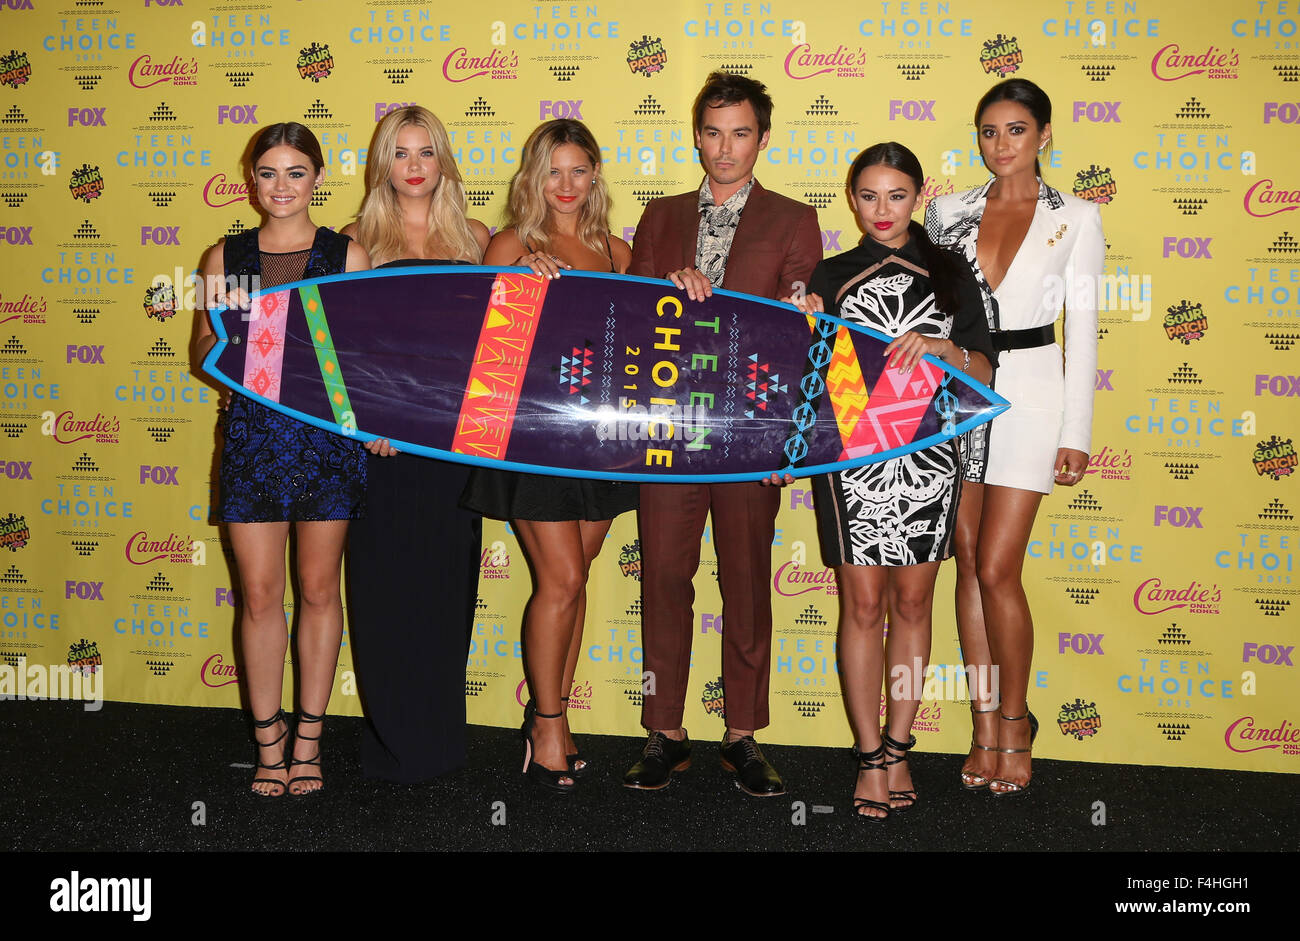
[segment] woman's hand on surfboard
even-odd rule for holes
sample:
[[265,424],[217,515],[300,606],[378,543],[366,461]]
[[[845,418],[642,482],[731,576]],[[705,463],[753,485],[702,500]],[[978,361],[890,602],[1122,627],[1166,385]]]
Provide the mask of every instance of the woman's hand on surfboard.
[[893,368],[905,373],[910,372],[925,353],[940,359],[944,359],[944,353],[958,349],[950,340],[924,335],[912,330],[895,339],[885,348],[884,355],[888,357],[887,368]]
[[393,456],[401,452],[392,447],[388,439],[375,439],[364,444],[364,447],[373,454],[381,458]]
[[695,268],[687,268],[668,273],[666,279],[673,283],[678,289],[686,291],[688,298],[694,301],[702,301],[712,295],[712,284],[704,274]]
[[779,473],[773,472],[768,478],[760,479],[759,482],[761,486],[773,486],[780,487],[791,484],[795,482],[795,478],[788,473],[783,476]]
[[251,297],[241,288],[236,287],[235,289],[223,295],[216,295],[219,299],[219,303],[225,306],[226,309],[237,310],[248,310],[251,305]]
[[515,265],[529,267],[535,274],[543,276],[549,279],[554,279],[559,277],[562,270],[567,269],[572,269],[572,266],[564,262],[556,256],[540,252],[532,252],[521,256],[515,261]]
[[824,304],[822,298],[814,293],[804,294],[800,293],[781,299],[781,302],[790,304],[806,314],[824,313]]

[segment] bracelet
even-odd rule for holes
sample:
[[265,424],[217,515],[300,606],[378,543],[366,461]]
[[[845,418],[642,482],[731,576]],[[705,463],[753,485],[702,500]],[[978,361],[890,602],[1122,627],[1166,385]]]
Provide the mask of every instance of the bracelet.
[[962,372],[968,372],[970,364],[970,354],[968,349],[963,347],[956,347],[963,355],[963,362],[961,368]]

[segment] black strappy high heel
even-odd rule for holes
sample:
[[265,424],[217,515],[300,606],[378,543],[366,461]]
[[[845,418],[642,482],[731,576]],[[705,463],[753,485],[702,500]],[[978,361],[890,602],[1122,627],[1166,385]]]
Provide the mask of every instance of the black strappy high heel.
[[[916,745],[915,735],[910,735],[907,743],[901,743],[891,737],[886,730],[882,730],[882,747],[886,749],[886,756],[885,765],[895,765],[907,760],[907,752]],[[918,792],[914,788],[903,790],[889,790],[889,800],[905,800],[909,802],[898,806],[890,805],[890,810],[901,812],[912,808],[918,801]]]
[[[323,721],[323,715],[313,715],[302,709],[299,714],[295,739],[320,742],[321,734],[314,737],[304,735],[301,730],[302,724],[313,724],[320,725]],[[313,781],[321,782],[321,787],[299,792],[289,791],[295,796],[305,796],[323,790],[323,778],[317,773],[316,775],[291,775],[288,782],[290,790],[296,782]],[[299,765],[315,766],[318,770],[321,766],[321,751],[318,743],[315,757],[310,759],[299,759],[295,757],[291,757],[289,764],[290,769]]]
[[[891,811],[890,803],[854,796],[853,801],[853,813],[860,818],[876,822],[887,819]],[[858,775],[865,771],[887,771],[885,759],[885,746],[883,742],[878,748],[868,753],[860,752],[854,744],[853,752],[859,764]],[[859,813],[860,809],[864,807],[884,811],[881,816]]]
[[[287,770],[286,756],[283,748],[280,762],[272,764],[261,763],[260,749],[274,747],[284,742],[289,732],[288,723],[282,708],[270,718],[263,720],[253,720],[253,725],[258,729],[266,729],[271,727],[277,722],[284,721],[284,729],[276,739],[269,743],[263,743],[254,739],[256,745],[259,750],[256,768],[268,770]],[[263,777],[255,777],[252,784],[265,783],[276,786],[280,790],[270,793],[252,790],[252,793],[260,797],[273,798],[283,797],[287,792],[287,782]]]
[[[561,719],[564,713],[546,714],[539,713],[531,700],[525,706],[523,724],[520,731],[525,744],[525,756],[523,770],[535,783],[556,793],[571,793],[576,789],[577,781],[576,775],[568,767],[558,771],[547,768],[534,760],[532,735],[535,719]],[[571,782],[567,784],[560,783],[567,778]]]
[[[578,750],[573,753],[565,755],[569,770],[575,778],[583,776],[589,768],[589,762]],[[568,703],[571,697],[562,697],[561,702],[565,704],[563,708],[567,717]]]

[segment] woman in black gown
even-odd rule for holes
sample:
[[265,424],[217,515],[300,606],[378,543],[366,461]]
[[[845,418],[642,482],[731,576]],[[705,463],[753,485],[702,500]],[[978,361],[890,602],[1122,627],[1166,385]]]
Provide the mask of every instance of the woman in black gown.
[[[460,767],[465,761],[465,668],[476,600],[482,519],[456,505],[469,473],[465,466],[395,451],[384,441],[369,457],[369,494],[365,518],[353,524],[348,536],[348,582],[350,637],[366,721],[360,750],[364,776],[402,783],[422,782]],[[466,202],[458,170],[442,123],[424,107],[409,106],[390,112],[379,124],[368,156],[366,197],[356,221],[342,230],[367,248],[376,267],[416,264],[479,263],[489,236],[484,224],[466,217]]]

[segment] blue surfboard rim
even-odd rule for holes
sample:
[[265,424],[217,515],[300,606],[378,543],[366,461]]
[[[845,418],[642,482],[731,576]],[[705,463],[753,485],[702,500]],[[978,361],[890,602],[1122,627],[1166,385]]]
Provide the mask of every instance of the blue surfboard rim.
[[[550,476],[644,483],[720,483],[765,480],[774,475],[789,475],[798,479],[868,465],[951,441],[975,427],[990,421],[1010,407],[1010,403],[989,387],[926,353],[923,358],[978,391],[991,403],[987,413],[956,425],[953,435],[936,434],[888,452],[827,464],[775,468],[760,472],[717,474],[681,474],[619,473],[557,467],[487,459],[388,438],[389,444],[400,452],[469,465]],[[216,367],[216,361],[230,340],[220,317],[228,307],[208,311],[216,341],[203,361],[203,371],[236,393],[310,425],[365,443],[386,438],[381,435],[344,427],[281,405],[238,384]],[[391,277],[444,273],[466,274],[507,272],[532,273],[530,268],[515,266],[428,265],[366,270],[295,281],[252,293],[251,297],[294,290],[304,286]],[[600,272],[576,270],[564,272],[560,277],[578,277],[640,282],[664,286],[673,291],[680,291],[668,280]],[[812,314],[817,317],[888,343],[893,339],[883,333],[827,314]],[[785,311],[800,312],[791,305],[762,297],[714,288],[714,295],[734,297],[750,302],[757,301]]]

